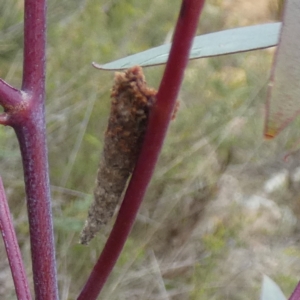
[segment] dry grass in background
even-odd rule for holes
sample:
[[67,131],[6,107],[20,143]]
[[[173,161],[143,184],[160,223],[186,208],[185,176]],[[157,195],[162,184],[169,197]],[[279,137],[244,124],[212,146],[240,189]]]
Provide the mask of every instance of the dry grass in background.
[[[170,129],[153,179],[134,228],[121,257],[103,292],[101,299],[140,299],[243,300],[258,299],[262,273],[267,274],[277,282],[288,296],[292,291],[300,272],[300,266],[297,234],[298,230],[299,166],[297,152],[286,164],[281,158],[297,139],[297,124],[292,125],[273,141],[264,141],[262,135],[266,86],[275,49],[269,49],[190,62],[180,94],[180,109]],[[109,94],[114,74],[97,71],[91,67],[91,61],[104,62],[161,44],[172,32],[180,1],[143,1],[66,0],[49,2],[47,102],[47,125],[60,295],[62,300],[74,299],[85,281],[105,242],[110,226],[86,248],[77,243],[91,198],[102,142],[102,134],[105,127],[109,110]],[[27,220],[21,165],[16,139],[11,128],[0,127],[0,167],[28,273],[31,274]],[[278,3],[274,1],[207,1],[198,33],[210,32],[227,28],[274,21],[278,16]],[[0,3],[0,77],[19,87],[22,67],[21,37],[22,1],[15,0]],[[15,299],[7,262],[1,245],[0,296],[4,299]],[[148,85],[157,87],[164,67],[145,69]]]

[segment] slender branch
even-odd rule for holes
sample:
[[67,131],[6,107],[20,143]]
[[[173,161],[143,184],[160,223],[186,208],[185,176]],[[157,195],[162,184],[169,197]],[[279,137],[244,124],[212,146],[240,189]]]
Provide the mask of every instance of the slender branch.
[[36,109],[31,112],[30,118],[22,125],[14,126],[20,145],[23,163],[27,200],[31,247],[33,276],[35,291],[35,299],[42,300],[51,300],[58,299],[56,277],[55,255],[54,246],[53,227],[52,223],[50,194],[47,157],[44,120],[41,116],[43,115],[43,111],[37,111]]
[[40,300],[53,300],[58,299],[58,292],[56,276],[55,254],[50,195],[46,138],[44,105],[45,95],[45,65],[46,33],[46,0],[25,0],[24,29],[24,61],[22,93],[26,106],[21,103],[20,108],[14,110],[10,116],[10,121],[17,135],[19,141],[23,163],[29,222],[32,260],[33,277],[35,292],[35,299]]
[[87,299],[92,300],[97,298],[118,258],[122,250],[126,240],[130,232],[142,200],[152,176],[166,133],[172,114],[188,60],[189,53],[193,38],[195,34],[200,13],[205,0],[183,0],[179,16],[174,35],[174,39],[164,75],[157,96],[157,100],[150,117],[149,123],[141,153],[134,171],[123,202],[120,209],[116,222],[108,239],[103,251],[79,297],[78,300],[82,300]]
[[10,86],[2,80],[0,80],[0,103],[5,109],[5,113],[0,115],[0,124],[6,125],[10,125],[15,129],[20,145],[23,163],[27,200],[31,245],[32,263],[35,292],[35,298],[38,300],[53,300],[58,299],[58,292],[56,276],[55,254],[49,182],[48,169],[48,164],[45,129],[45,115],[44,111],[45,89],[46,15],[46,0],[25,0],[24,25],[24,57],[22,90],[20,91]]
[[1,232],[5,246],[8,259],[15,287],[16,294],[18,299],[31,300],[30,290],[25,271],[21,255],[13,225],[5,193],[1,177],[0,178],[0,226]]
[[46,28],[46,0],[25,0],[24,25],[24,50],[23,73],[23,79],[22,90],[29,92],[35,92],[36,95],[40,92],[44,93],[45,77],[45,66]]
[[299,300],[300,298],[300,282],[299,282],[290,298],[288,299],[291,300]]
[[[18,90],[10,86],[2,80],[0,80],[0,103],[5,109],[5,113],[0,115],[0,124],[13,126],[19,141],[22,156],[26,191],[29,222],[31,246],[33,277],[35,292],[35,299],[40,300],[54,300],[58,299],[58,292],[56,276],[55,254],[49,182],[46,137],[44,105],[45,96],[46,20],[46,0],[25,0],[24,25],[24,57],[22,90]],[[22,284],[18,277],[18,284]],[[14,267],[13,265],[12,272],[15,272]]]

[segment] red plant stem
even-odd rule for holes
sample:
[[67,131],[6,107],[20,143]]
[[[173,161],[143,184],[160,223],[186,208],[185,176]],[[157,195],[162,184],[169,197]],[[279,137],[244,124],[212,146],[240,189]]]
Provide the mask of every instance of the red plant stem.
[[53,300],[58,299],[58,292],[56,276],[55,253],[51,209],[50,190],[49,186],[47,148],[46,144],[44,104],[45,96],[45,60],[46,38],[46,0],[25,0],[24,29],[24,57],[22,93],[22,99],[25,104],[24,109],[16,110],[10,115],[10,121],[17,135],[21,150],[24,172],[30,233],[33,276],[35,292],[35,299],[40,300]]
[[291,300],[299,300],[300,298],[300,282],[299,282],[290,298],[288,299]]
[[43,115],[43,111],[34,109],[29,118],[21,125],[15,125],[14,128],[18,138],[21,150],[24,172],[27,200],[31,247],[33,276],[35,291],[35,299],[44,300],[53,300],[58,299],[58,292],[56,280],[55,254],[50,199],[50,195],[47,158],[44,120],[41,116]]
[[0,123],[4,125],[11,125],[14,129],[17,135],[19,141],[23,163],[29,222],[32,260],[33,277],[35,292],[35,299],[40,300],[53,300],[58,299],[58,292],[56,276],[55,254],[49,182],[48,171],[48,163],[46,141],[45,116],[44,110],[45,96],[45,78],[46,26],[46,0],[25,0],[24,25],[24,57],[22,90],[18,90],[10,86],[2,80],[0,80],[0,104],[5,108],[5,113],[0,115]]
[[[24,49],[23,72],[23,79],[22,90],[29,93],[34,92],[36,96],[40,93],[44,94],[45,88],[45,68],[46,58],[45,54],[46,44],[46,0],[25,0],[24,25]],[[44,98],[38,99],[43,102]]]
[[158,91],[156,103],[151,113],[143,147],[119,212],[118,216],[111,233],[97,263],[96,264],[87,282],[77,300],[82,300],[87,299],[91,300],[96,299],[104,285],[116,262],[121,252],[133,225],[137,213],[148,185],[151,179],[166,133],[173,111],[188,60],[189,53],[196,30],[200,13],[205,0],[183,0],[174,35],[174,39],[165,71]]
[[1,177],[0,178],[0,227],[10,267],[15,287],[16,294],[18,299],[30,300],[32,299],[30,293],[29,286],[26,275],[25,270],[22,259],[20,250],[18,244],[17,239],[9,209],[6,196]]

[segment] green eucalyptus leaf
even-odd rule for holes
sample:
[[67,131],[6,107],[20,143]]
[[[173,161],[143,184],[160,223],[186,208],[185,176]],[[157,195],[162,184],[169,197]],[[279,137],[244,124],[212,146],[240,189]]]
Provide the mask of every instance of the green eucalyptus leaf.
[[[202,35],[195,38],[193,44],[190,54],[190,59],[195,59],[228,54],[266,48],[277,45],[281,24],[282,23],[271,23],[269,24],[263,24],[226,30],[218,32]],[[101,65],[102,64],[93,63],[94,67],[105,70],[117,70],[129,68],[135,65],[139,65],[143,67],[163,64],[167,62],[168,56],[171,46],[171,44],[168,44],[157,47],[105,64]]]
[[260,300],[287,300],[286,298],[277,284],[269,277],[265,275],[263,277],[262,291],[261,292]]
[[286,0],[283,18],[283,24],[280,36],[280,43],[277,49],[274,62],[269,85],[269,90],[266,108],[266,116],[265,135],[268,139],[274,137],[280,132],[296,117],[300,114],[300,30],[300,11],[299,0]]

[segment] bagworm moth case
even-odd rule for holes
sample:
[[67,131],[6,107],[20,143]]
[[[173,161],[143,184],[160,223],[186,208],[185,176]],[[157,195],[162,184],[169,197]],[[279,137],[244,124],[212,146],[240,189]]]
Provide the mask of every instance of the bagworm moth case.
[[102,226],[106,224],[112,217],[126,186],[127,181],[133,170],[137,160],[143,140],[147,125],[150,110],[155,101],[156,90],[148,87],[141,67],[135,66],[124,72],[119,72],[115,73],[114,85],[111,94],[111,110],[107,128],[105,133],[104,148],[100,160],[94,193],[94,200],[89,209],[88,216],[80,238],[81,244],[88,244]]

